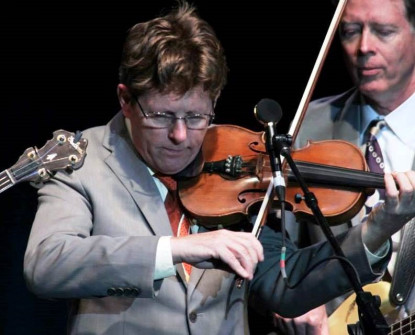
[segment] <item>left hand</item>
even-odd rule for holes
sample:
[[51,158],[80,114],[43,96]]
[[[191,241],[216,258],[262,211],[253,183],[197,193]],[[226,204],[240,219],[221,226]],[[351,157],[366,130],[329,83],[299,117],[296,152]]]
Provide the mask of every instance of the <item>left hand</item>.
[[363,230],[363,242],[372,252],[376,250],[391,236],[398,231],[410,220],[415,217],[415,171],[385,173],[385,202],[381,205],[373,209],[368,218]]

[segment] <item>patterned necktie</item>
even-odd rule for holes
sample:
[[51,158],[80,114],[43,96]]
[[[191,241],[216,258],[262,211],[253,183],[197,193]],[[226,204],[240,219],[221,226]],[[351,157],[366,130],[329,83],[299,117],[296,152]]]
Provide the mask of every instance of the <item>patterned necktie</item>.
[[[164,203],[167,211],[171,226],[174,236],[185,236],[189,234],[190,224],[188,218],[184,215],[180,201],[178,196],[177,187],[177,181],[170,176],[156,174],[155,176],[165,185],[168,190]],[[187,282],[191,272],[192,266],[187,263],[182,263],[185,273]]]
[[[382,174],[384,173],[384,162],[382,152],[378,142],[376,136],[381,129],[385,126],[385,121],[381,120],[373,120],[368,129],[368,134],[367,138],[365,158],[369,168],[371,172]],[[384,200],[385,194],[385,189],[377,189],[374,194],[370,196],[367,200],[365,204],[366,210],[366,214],[369,214],[373,206],[379,202]]]

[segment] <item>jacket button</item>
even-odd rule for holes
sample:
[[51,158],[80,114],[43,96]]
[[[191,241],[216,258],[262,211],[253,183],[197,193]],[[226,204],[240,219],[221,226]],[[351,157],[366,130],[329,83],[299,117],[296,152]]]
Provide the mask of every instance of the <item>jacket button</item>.
[[141,292],[140,289],[134,288],[124,288],[124,296],[127,297],[137,297],[140,293]]
[[137,288],[132,288],[131,291],[131,295],[129,296],[134,297],[138,297],[141,293],[141,289]]
[[115,288],[109,288],[107,291],[107,295],[110,296],[114,296],[115,294]]
[[189,315],[189,320],[193,323],[195,323],[197,319],[197,313],[195,312],[191,312]]
[[122,288],[116,288],[115,291],[115,296],[123,296],[124,292],[124,289]]

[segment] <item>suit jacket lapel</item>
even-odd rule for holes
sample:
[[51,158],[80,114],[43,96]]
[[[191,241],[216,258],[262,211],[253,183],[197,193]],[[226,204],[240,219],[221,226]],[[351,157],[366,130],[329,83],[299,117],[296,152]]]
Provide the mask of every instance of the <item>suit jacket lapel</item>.
[[[149,171],[147,167],[139,157],[132,144],[127,130],[125,126],[123,115],[119,112],[109,123],[106,130],[103,141],[103,146],[107,148],[112,153],[104,160],[131,195],[153,231],[155,235],[168,236],[173,235],[168,216],[166,210],[160,210],[160,208],[165,209],[164,203]],[[190,286],[194,289],[197,284],[200,280],[205,270],[194,268],[191,275],[190,280],[195,284]],[[182,265],[178,264],[176,267],[177,271],[185,284],[186,285],[185,275]]]
[[105,162],[128,191],[151,227],[155,235],[161,235],[165,236],[172,235],[172,232],[166,210],[159,210],[165,208],[157,188],[146,166],[138,156],[130,140],[129,135],[124,123],[124,118],[120,112],[109,122],[103,141],[103,145],[112,152],[106,159]]
[[[360,147],[360,134],[359,129],[361,122],[361,110],[360,99],[359,95],[356,91],[348,98],[343,108],[334,122],[333,135],[334,138],[341,139],[348,141]],[[356,118],[356,114],[359,116]]]

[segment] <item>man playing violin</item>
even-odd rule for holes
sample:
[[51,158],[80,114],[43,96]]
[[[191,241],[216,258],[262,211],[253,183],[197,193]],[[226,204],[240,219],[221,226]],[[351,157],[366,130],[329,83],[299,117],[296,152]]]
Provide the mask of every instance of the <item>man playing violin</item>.
[[[381,120],[376,137],[381,149],[381,154],[377,158],[385,173],[386,193],[383,200],[377,191],[368,201],[366,207],[350,222],[332,228],[338,234],[352,226],[361,223],[383,227],[396,222],[409,221],[414,217],[415,210],[413,189],[415,184],[415,133],[413,129],[415,118],[415,0],[348,0],[339,28],[339,35],[348,68],[355,87],[340,95],[321,98],[310,103],[303,123],[298,134],[296,147],[303,147],[308,140],[343,139],[351,142],[360,147],[363,153],[366,151],[369,128],[372,120]],[[401,305],[399,319],[415,311],[415,292],[413,284],[415,277],[412,258],[415,253],[413,238],[413,221],[393,236],[393,256],[388,268],[387,275],[392,277],[391,302]],[[324,238],[319,228],[310,224],[300,235],[314,243]],[[329,313],[338,306],[338,301],[331,304]],[[394,185],[399,185],[400,192]],[[369,207],[373,208],[368,215]],[[379,160],[383,157],[383,163]]]
[[[333,260],[325,262],[298,284],[297,289],[289,289],[281,275],[280,266],[282,239],[279,220],[270,216],[258,239],[250,232],[251,226],[247,220],[224,229],[204,227],[180,212],[174,180],[199,174],[203,161],[200,151],[207,129],[214,117],[215,104],[226,81],[227,67],[222,47],[210,25],[200,18],[193,7],[181,1],[177,7],[163,16],[133,26],[128,33],[122,55],[117,92],[121,109],[108,124],[85,130],[82,136],[88,140],[87,154],[83,167],[71,173],[58,172],[52,180],[39,189],[39,204],[24,259],[24,273],[29,288],[40,297],[66,299],[71,302],[68,333],[77,334],[248,334],[247,309],[249,297],[287,318],[298,316],[350,290],[351,286],[339,263]],[[412,175],[403,173],[386,175],[388,201],[373,215],[373,219],[355,227],[339,238],[340,243],[364,283],[373,282],[384,273],[391,251],[390,237],[414,214]],[[333,255],[331,246],[324,242],[305,249],[298,249],[287,239],[286,272],[289,280],[296,283],[310,267]],[[393,216],[393,222],[381,220],[386,216]]]

